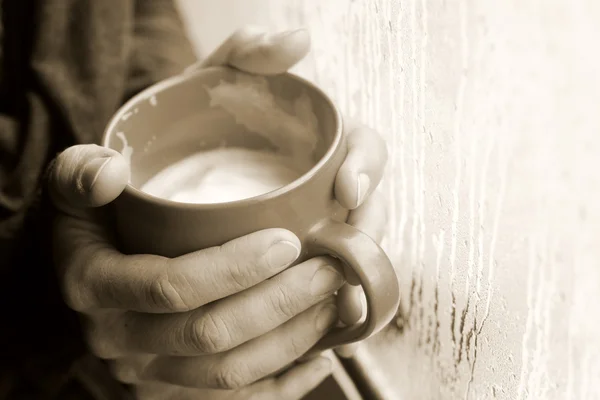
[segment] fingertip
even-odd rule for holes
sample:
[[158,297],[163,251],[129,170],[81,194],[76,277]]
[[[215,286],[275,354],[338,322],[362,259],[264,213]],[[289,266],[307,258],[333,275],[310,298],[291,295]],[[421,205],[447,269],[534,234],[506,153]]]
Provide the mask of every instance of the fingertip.
[[354,357],[358,348],[358,343],[350,343],[352,344],[344,345],[339,347],[334,350],[336,354],[337,355],[342,358],[346,358],[346,359]]
[[[103,180],[104,171],[112,171],[114,167],[109,162],[112,157],[123,157],[114,150],[93,144],[71,146],[61,152],[49,166],[47,174],[49,191],[56,206],[65,211],[92,206],[99,205],[95,195],[92,195],[95,182]],[[118,185],[119,179],[129,178],[129,168],[125,162],[125,167],[118,167],[124,177],[115,179]]]
[[241,250],[246,256],[261,262],[271,273],[276,273],[293,264],[301,254],[302,246],[300,239],[292,232],[288,230],[280,228],[266,228],[232,240],[224,244],[220,249],[226,253],[231,252],[239,254]]
[[308,30],[304,28],[294,30],[285,32],[271,36],[271,39],[274,44],[282,54],[282,58],[287,58],[292,65],[298,62],[306,56],[310,50],[311,44],[311,38]]
[[361,319],[363,312],[363,308],[361,298],[362,286],[353,286],[346,283],[338,292],[337,303],[338,301],[339,317],[341,322],[348,326],[354,325]]
[[273,34],[261,33],[257,34],[254,28],[250,32],[243,35],[238,35],[239,39],[233,44],[231,52],[227,59],[227,63],[236,68],[250,73],[262,75],[273,75],[284,73],[305,57],[310,50],[311,42],[309,32],[305,29],[299,29]]
[[261,234],[268,238],[271,244],[283,242],[287,242],[296,247],[300,252],[301,246],[301,242],[297,235],[291,231],[286,229],[280,228],[270,228],[262,231],[261,230]]
[[89,193],[88,197],[89,205],[93,207],[106,205],[116,199],[123,191],[129,182],[130,178],[130,170],[129,165],[125,159],[119,152],[106,159],[103,159],[101,164],[95,173],[90,173],[88,178],[93,175],[93,177],[89,183]]
[[339,202],[345,207],[352,210],[359,208],[379,184],[383,175],[388,156],[387,145],[381,136],[375,131],[351,119],[346,119],[344,123],[344,131],[347,139],[348,153],[337,175],[335,185],[335,195]]
[[231,46],[235,47],[244,46],[253,41],[257,40],[257,38],[261,37],[267,34],[268,30],[265,26],[252,24],[248,24],[236,30],[228,39],[225,43],[230,42]]
[[358,187],[358,174],[350,169],[346,160],[337,173],[334,189],[334,193],[337,200],[345,209],[353,210],[359,206],[357,197]]
[[270,38],[271,43],[270,58],[269,62],[272,67],[271,71],[265,73],[276,74],[285,72],[291,68],[303,59],[309,53],[311,45],[310,33],[305,29],[299,29],[278,34]]

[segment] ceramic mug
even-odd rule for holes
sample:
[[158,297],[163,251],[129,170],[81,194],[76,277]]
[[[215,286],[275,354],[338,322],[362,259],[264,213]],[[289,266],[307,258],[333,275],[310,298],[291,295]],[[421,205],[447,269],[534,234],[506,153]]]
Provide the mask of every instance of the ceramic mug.
[[296,264],[316,256],[331,255],[356,272],[366,296],[367,311],[365,320],[352,326],[334,328],[313,349],[318,351],[362,340],[377,332],[391,321],[399,304],[399,288],[396,274],[388,257],[378,244],[364,233],[345,223],[348,213],[334,198],[334,183],[337,173],[347,154],[347,145],[342,129],[342,118],[333,103],[318,87],[290,73],[262,78],[266,79],[270,90],[278,101],[292,101],[303,94],[309,99],[316,116],[317,140],[311,169],[287,186],[259,196],[232,202],[209,204],[192,204],[180,203],[152,196],[138,189],[151,177],[167,166],[194,153],[224,145],[260,149],[268,148],[268,142],[262,137],[246,130],[223,108],[210,105],[209,90],[224,82],[234,83],[242,72],[227,67],[211,67],[173,77],[148,88],[127,102],[110,121],[103,138],[103,145],[121,152],[131,160],[131,182],[114,202],[118,240],[122,251],[129,254],[151,254],[172,257],[223,244],[238,237],[266,228],[285,228],[295,233],[302,243],[302,250]]

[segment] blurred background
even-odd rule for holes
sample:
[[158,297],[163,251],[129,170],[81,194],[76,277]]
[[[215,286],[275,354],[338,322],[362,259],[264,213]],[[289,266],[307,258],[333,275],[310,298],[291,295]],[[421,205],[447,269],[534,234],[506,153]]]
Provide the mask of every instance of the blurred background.
[[260,24],[280,30],[307,26],[314,44],[310,56],[293,70],[321,86],[345,112],[376,128],[387,139],[391,157],[383,187],[388,199],[390,222],[385,245],[400,275],[403,298],[396,322],[361,348],[355,361],[380,398],[417,400],[422,399],[600,399],[600,58],[597,53],[600,30],[600,3],[596,0],[327,0],[179,0],[191,34],[200,54],[206,54],[242,24]]

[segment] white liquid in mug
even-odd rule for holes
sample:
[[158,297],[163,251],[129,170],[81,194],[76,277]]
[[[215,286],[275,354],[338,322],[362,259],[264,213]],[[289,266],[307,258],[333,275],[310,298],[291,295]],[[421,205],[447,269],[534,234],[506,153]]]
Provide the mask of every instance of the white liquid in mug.
[[257,196],[267,193],[282,187],[294,181],[307,171],[306,165],[300,165],[291,158],[271,152],[254,150],[242,148],[220,148],[197,153],[167,167],[151,178],[142,186],[141,190],[154,196],[182,203],[214,203],[229,202]]
[[[277,148],[276,152],[261,151],[242,148],[222,148],[196,153],[164,169],[147,181],[140,189],[146,193],[169,200],[186,203],[214,203],[229,202],[258,196],[288,185],[310,169],[313,164],[310,156],[316,148],[318,139],[318,122],[309,97],[304,91],[294,100],[276,99],[271,92],[266,78],[248,74],[238,73],[235,82],[222,82],[207,91],[211,99],[210,106],[223,108],[234,117],[237,123],[243,125],[248,130],[266,138]],[[128,146],[124,135],[119,133],[124,145],[123,155],[130,159],[132,151]]]

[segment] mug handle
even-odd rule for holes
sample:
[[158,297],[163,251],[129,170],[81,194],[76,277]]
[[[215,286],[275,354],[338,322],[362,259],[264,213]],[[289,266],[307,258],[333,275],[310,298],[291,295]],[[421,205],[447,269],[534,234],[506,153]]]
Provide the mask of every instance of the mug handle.
[[349,224],[332,220],[328,220],[316,226],[309,232],[307,245],[312,253],[329,255],[339,259],[354,271],[359,279],[364,291],[367,302],[367,314],[364,322],[350,326],[334,328],[311,349],[310,353],[322,351],[331,348],[363,340],[378,332],[390,322],[396,313],[399,306],[400,298],[399,287],[397,277],[391,262],[382,248],[370,237]]

